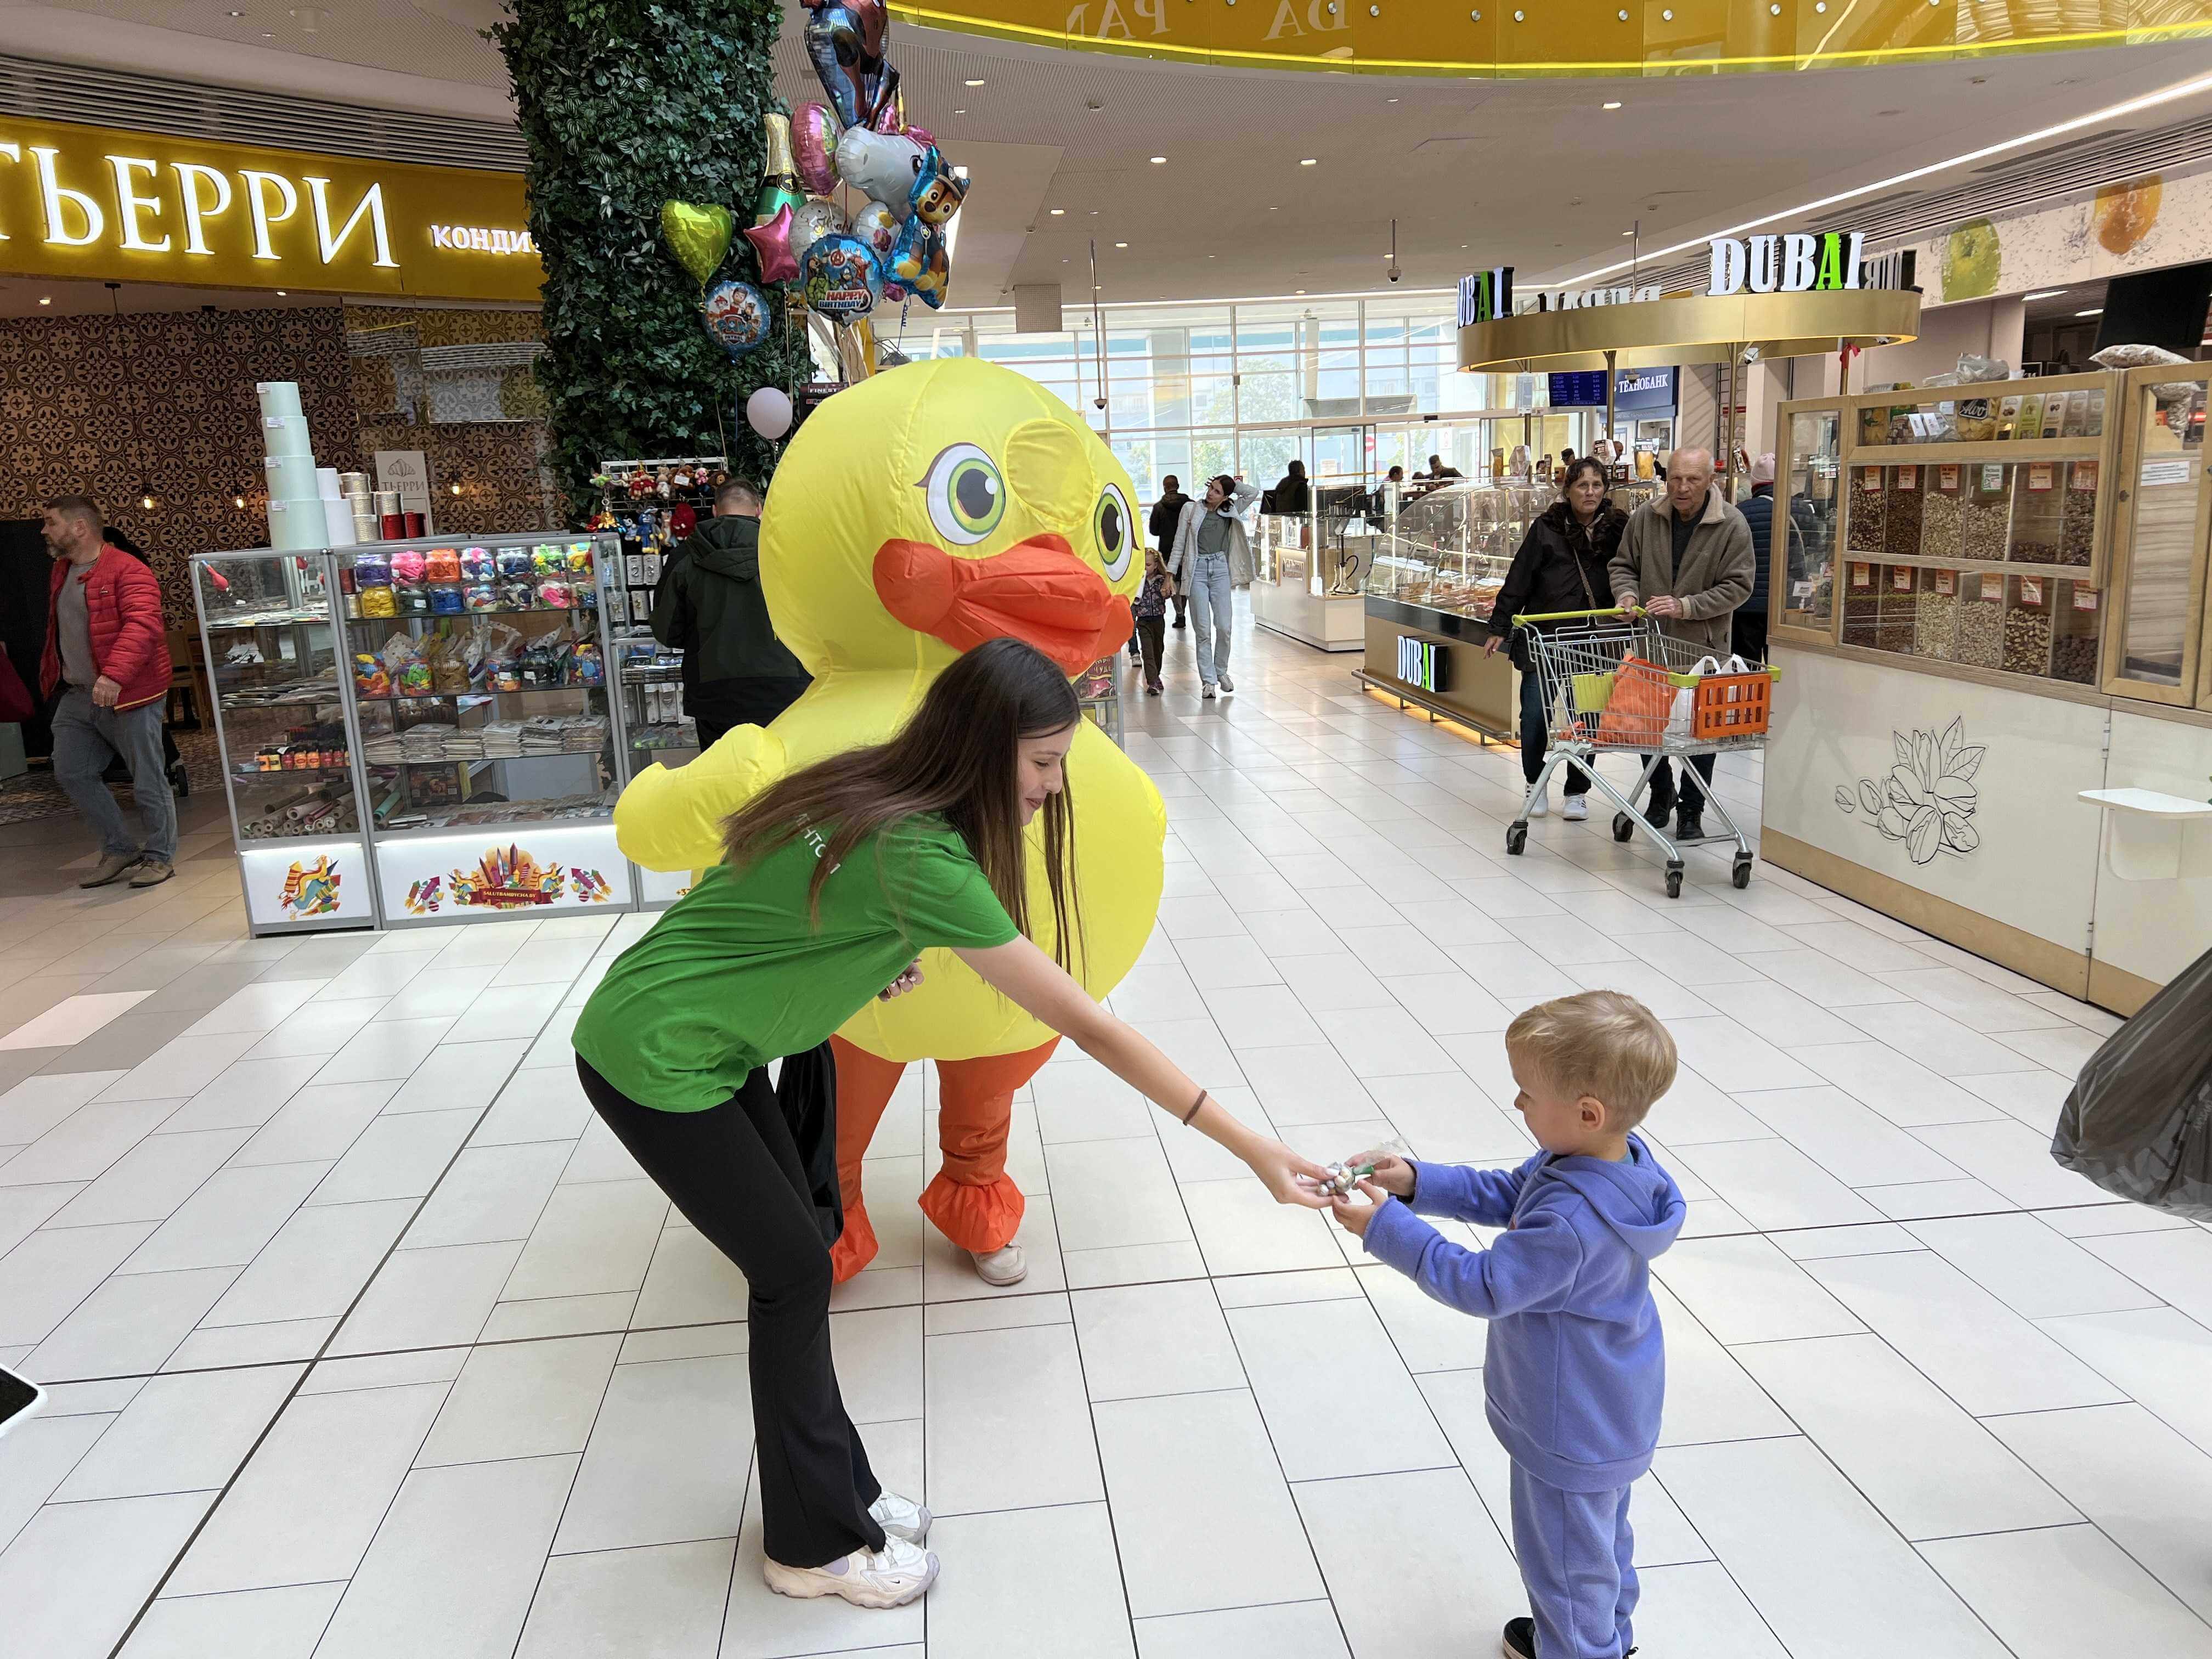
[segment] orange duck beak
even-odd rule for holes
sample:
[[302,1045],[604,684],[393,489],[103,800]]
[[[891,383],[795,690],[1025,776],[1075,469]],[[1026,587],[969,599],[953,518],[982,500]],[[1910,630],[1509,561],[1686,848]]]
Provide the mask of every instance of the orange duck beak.
[[873,584],[884,607],[902,623],[963,652],[994,637],[1013,637],[1035,647],[1073,678],[1124,645],[1133,629],[1130,603],[1077,556],[1064,537],[1046,532],[982,559],[954,558],[933,544],[896,538],[884,543],[873,562]]

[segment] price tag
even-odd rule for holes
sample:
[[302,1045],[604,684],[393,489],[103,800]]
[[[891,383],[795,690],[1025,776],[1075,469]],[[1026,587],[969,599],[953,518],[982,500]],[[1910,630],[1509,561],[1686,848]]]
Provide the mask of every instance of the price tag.
[[2040,605],[2044,601],[2042,583],[2039,579],[2022,577],[2020,580],[2020,595],[2024,605]]
[[1851,586],[1855,588],[1864,588],[1871,586],[1871,568],[1869,564],[1854,562],[1850,568]]
[[1946,491],[1956,491],[1960,486],[1961,468],[1954,465],[1941,465],[1937,470],[1939,488]]
[[1897,468],[1897,488],[1901,491],[1917,490],[1918,486],[1918,467],[1915,465],[1905,465]]
[[1810,599],[1814,588],[1814,583],[1808,580],[1800,580],[1791,584],[1790,592],[1793,608],[1802,608],[1803,603]]
[[1913,585],[1913,572],[1911,567],[1892,567],[1891,574],[1893,591],[1910,592]]
[[1981,489],[1985,491],[1996,491],[2002,489],[2004,483],[2004,465],[2001,463],[1984,464],[1981,469]]
[[2053,468],[2050,463],[2030,464],[2027,470],[2027,487],[2030,491],[2043,492],[2051,489],[2053,480]]
[[1997,575],[1984,575],[1981,579],[1981,599],[1986,602],[2002,602],[2003,596],[2003,577]]
[[2098,607],[2098,592],[2092,588],[2077,586],[2073,592],[2072,605],[2076,611],[2094,612]]
[[1869,490],[1878,490],[1882,487],[1881,469],[1878,466],[1864,466],[1863,470],[1862,486]]
[[2069,477],[2069,487],[2074,490],[2093,493],[2098,489],[2098,462],[2092,460],[2074,462]]
[[1947,571],[1937,571],[1935,575],[1935,587],[1937,593],[1949,596],[1955,592],[1955,572]]

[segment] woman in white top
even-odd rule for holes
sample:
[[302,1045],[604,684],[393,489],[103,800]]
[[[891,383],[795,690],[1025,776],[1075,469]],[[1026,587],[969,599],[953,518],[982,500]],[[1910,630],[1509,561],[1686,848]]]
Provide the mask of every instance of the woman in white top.
[[1227,474],[1210,480],[1203,501],[1192,500],[1184,505],[1166,567],[1180,589],[1190,595],[1203,698],[1235,690],[1228,673],[1233,618],[1232,588],[1250,584],[1252,567],[1249,543],[1243,516],[1262,492]]

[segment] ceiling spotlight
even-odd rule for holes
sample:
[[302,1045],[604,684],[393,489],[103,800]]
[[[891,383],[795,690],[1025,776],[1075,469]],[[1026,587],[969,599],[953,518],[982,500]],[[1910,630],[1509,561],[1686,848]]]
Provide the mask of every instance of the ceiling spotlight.
[[987,82],[985,79],[980,78],[969,78],[964,80],[963,84],[970,88],[977,88],[985,86]]
[[1307,292],[1302,289],[1294,289],[1294,295],[1302,295]]
[[49,295],[40,297],[38,302],[40,306],[50,306],[52,299]]
[[1621,100],[1607,100],[1602,104],[1601,107],[1607,111],[1618,110],[1623,106]]
[[157,500],[149,487],[142,486],[138,497],[138,503],[143,510],[150,511],[155,510],[157,506]]
[[1401,99],[1397,97],[1391,97],[1385,101],[1389,104],[1395,104],[1400,102]]
[[2078,311],[2074,314],[2078,318],[2087,318],[2101,316],[2105,313],[2102,307]]
[[1127,249],[1129,245],[1125,241],[1117,241],[1115,245],[1117,249]]
[[1620,234],[1624,238],[1629,238],[1633,237],[1636,234],[1634,230],[1625,230]]
[[234,508],[242,509],[246,507],[246,500],[242,492],[234,493],[233,500]]
[[1317,165],[1317,158],[1302,158],[1299,164],[1303,167],[1312,167]]
[[1060,208],[1054,208],[1049,210],[1051,216],[1064,216],[1066,210]]
[[1148,158],[1152,165],[1164,165],[1169,158],[1163,155],[1155,155]]
[[288,291],[283,290],[276,290],[276,297],[288,297]]
[[462,484],[457,481],[449,484],[449,493],[457,497],[462,494]]
[[2023,302],[2031,301],[2058,296],[2067,291],[2063,289],[2035,291],[2022,295]]
[[964,115],[968,112],[966,109],[963,108],[957,108],[952,112],[957,116],[961,115]]

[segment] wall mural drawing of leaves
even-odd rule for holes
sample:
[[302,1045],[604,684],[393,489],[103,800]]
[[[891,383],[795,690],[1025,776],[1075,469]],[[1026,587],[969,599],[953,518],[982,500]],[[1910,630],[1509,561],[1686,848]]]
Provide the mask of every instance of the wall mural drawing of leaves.
[[1979,799],[1972,781],[1986,756],[1985,747],[1966,745],[1962,715],[1940,732],[1917,729],[1911,735],[1893,732],[1894,764],[1884,777],[1859,780],[1856,788],[1838,785],[1833,799],[1840,811],[1863,815],[1862,821],[1888,840],[1903,842],[1915,864],[1929,865],[1939,853],[1964,857],[1980,846],[1980,835],[1973,821]]

